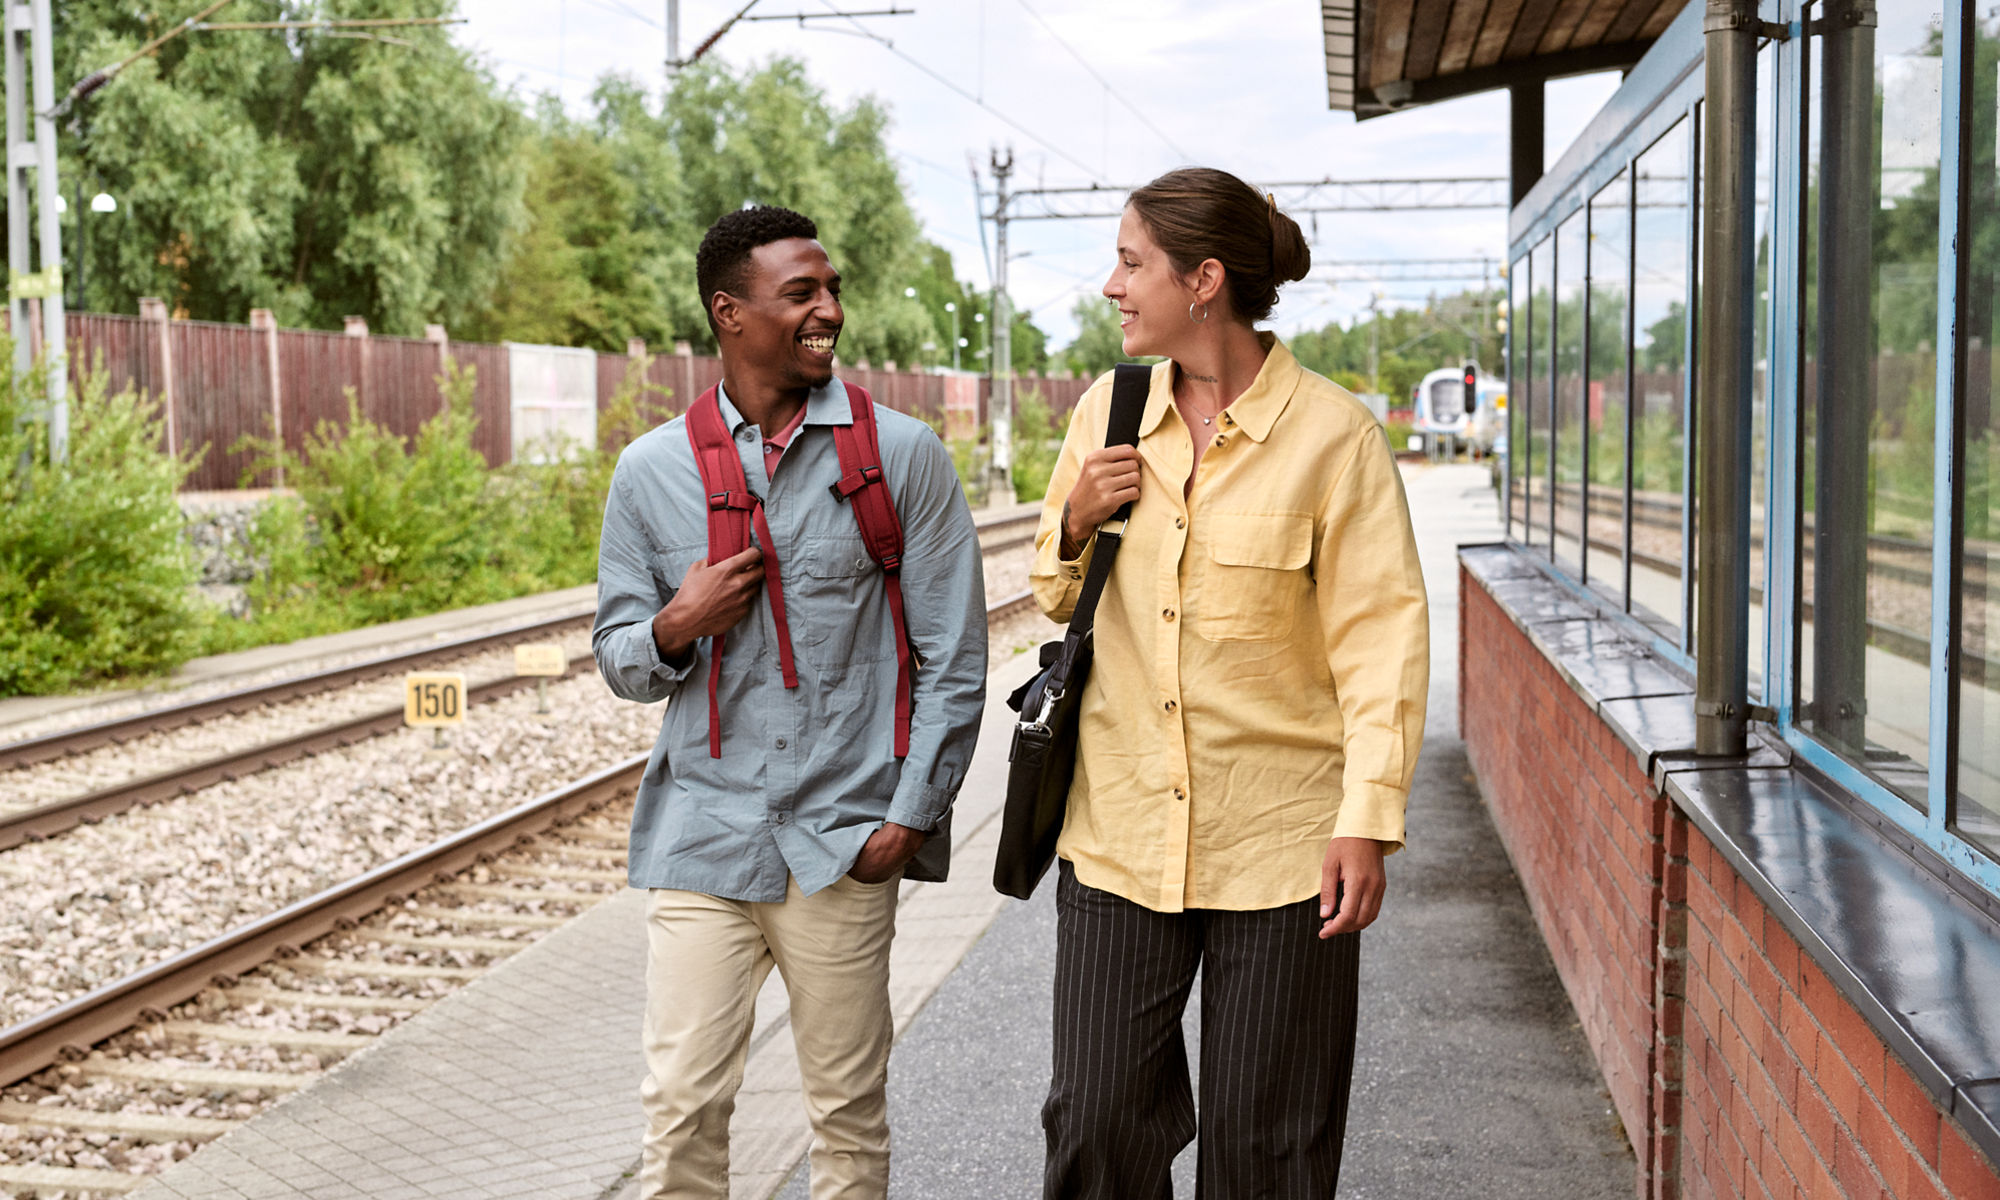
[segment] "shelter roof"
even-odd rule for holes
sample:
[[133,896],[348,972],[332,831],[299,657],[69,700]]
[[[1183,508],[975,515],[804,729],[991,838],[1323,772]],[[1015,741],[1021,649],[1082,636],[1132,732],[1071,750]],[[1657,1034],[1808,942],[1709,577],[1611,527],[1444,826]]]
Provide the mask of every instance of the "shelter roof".
[[1686,0],[1321,0],[1329,106],[1364,119],[1414,106],[1534,80],[1631,67],[1686,4]]

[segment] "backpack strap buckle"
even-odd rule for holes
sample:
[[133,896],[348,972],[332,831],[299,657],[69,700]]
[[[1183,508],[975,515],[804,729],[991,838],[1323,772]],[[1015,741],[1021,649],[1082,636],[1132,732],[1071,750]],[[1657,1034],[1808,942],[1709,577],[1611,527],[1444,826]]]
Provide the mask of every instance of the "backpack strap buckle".
[[845,500],[863,488],[881,482],[883,477],[880,465],[866,465],[853,472],[844,475],[835,483],[829,486],[829,490],[837,501]]

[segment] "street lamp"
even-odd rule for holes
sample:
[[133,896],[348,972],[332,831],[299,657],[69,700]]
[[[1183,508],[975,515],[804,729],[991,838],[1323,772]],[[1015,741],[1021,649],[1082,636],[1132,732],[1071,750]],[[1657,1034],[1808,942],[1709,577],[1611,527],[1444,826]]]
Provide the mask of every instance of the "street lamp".
[[[88,219],[83,211],[79,210],[76,219],[76,301],[72,310],[80,313],[85,310],[87,300],[85,267],[87,262],[87,229]],[[107,192],[99,192],[92,197],[88,205],[88,212],[95,214],[106,214],[115,213],[118,207],[116,199]],[[66,213],[69,207],[58,194],[57,207],[59,213]],[[79,178],[77,190],[78,202],[82,202],[81,183]]]
[[[977,352],[975,356],[983,359],[988,357],[988,348],[990,344],[990,336]],[[975,323],[984,326],[986,319],[986,314],[982,311],[976,311],[973,318]]]
[[944,306],[946,312],[951,314],[953,361],[953,370],[957,371],[960,367],[960,359],[959,350],[963,342],[959,336],[958,329],[957,307],[955,303],[948,301]]

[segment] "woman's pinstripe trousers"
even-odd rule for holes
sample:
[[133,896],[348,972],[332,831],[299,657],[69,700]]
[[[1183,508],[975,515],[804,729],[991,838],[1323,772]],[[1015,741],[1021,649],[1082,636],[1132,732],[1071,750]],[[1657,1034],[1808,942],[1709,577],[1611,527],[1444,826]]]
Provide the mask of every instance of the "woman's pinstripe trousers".
[[1335,1195],[1354,1054],[1359,933],[1319,940],[1318,898],[1270,910],[1159,913],[1076,881],[1069,862],[1061,862],[1058,886],[1058,943],[1054,995],[1053,1079],[1042,1117],[1047,1140],[1045,1196],[1049,1200],[1163,1200],[1172,1196],[1170,1163],[1198,1130],[1180,1021],[1198,966],[1203,977],[1197,1197],[1203,1200],[1324,1200]]

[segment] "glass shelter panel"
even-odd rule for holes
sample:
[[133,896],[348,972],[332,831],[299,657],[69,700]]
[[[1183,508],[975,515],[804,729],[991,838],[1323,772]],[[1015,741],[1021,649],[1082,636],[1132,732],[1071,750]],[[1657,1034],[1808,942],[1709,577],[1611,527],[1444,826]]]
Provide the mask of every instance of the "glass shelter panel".
[[1691,209],[1688,122],[1683,118],[1638,158],[1634,181],[1632,392],[1633,413],[1631,610],[1662,635],[1678,643],[1684,559],[1683,508],[1688,382],[1687,362]]
[[2000,554],[2000,414],[1993,403],[2000,386],[2000,366],[1993,349],[2000,336],[2000,307],[1995,301],[2000,275],[2000,166],[1996,166],[1996,143],[2000,143],[2000,95],[1994,63],[2000,56],[2000,12],[1987,11],[1969,48],[1971,138],[1963,177],[1970,194],[1970,228],[1960,242],[1975,248],[1965,282],[1966,378],[1964,394],[1965,462],[1964,544],[1962,549],[1957,824],[1958,831],[1991,854],[2000,855],[2000,605],[1989,591],[1989,563]]
[[1529,348],[1527,367],[1528,432],[1525,477],[1528,506],[1528,542],[1532,545],[1549,546],[1551,507],[1551,473],[1550,452],[1553,428],[1550,386],[1554,299],[1554,239],[1544,239],[1531,253],[1530,270],[1531,297],[1527,317]]
[[1624,520],[1626,464],[1627,273],[1632,247],[1630,232],[1629,176],[1623,171],[1590,202],[1588,379],[1584,416],[1588,453],[1588,527],[1590,552],[1587,563],[1589,579],[1622,598],[1624,591]]
[[1833,20],[1845,0],[1833,0],[1815,65],[1811,117],[1818,158],[1809,164],[1807,290],[1812,294],[1811,417],[1800,424],[1803,440],[1801,574],[1799,725],[1816,739],[1917,807],[1926,805],[1928,781],[1931,577],[1933,510],[1942,63],[1939,30],[1929,5],[1874,5],[1879,27]]
[[1507,452],[1505,460],[1509,477],[1507,527],[1508,537],[1526,541],[1527,506],[1524,469],[1528,443],[1525,426],[1528,389],[1526,346],[1528,331],[1529,259],[1524,256],[1510,264],[1508,283],[1508,333],[1507,337],[1509,401],[1507,413]]
[[1774,85],[1776,46],[1768,43],[1757,57],[1756,155],[1754,177],[1754,332],[1751,387],[1752,419],[1748,641],[1749,693],[1754,703],[1767,697],[1763,679],[1769,628],[1764,604],[1769,558],[1766,541],[1770,494],[1769,461],[1771,406],[1769,402],[1773,263],[1773,166],[1775,161],[1774,114],[1778,99]]
[[1554,542],[1556,562],[1580,575],[1583,569],[1585,441],[1584,437],[1585,345],[1588,284],[1588,213],[1581,209],[1562,222],[1557,231],[1555,256],[1554,445]]

